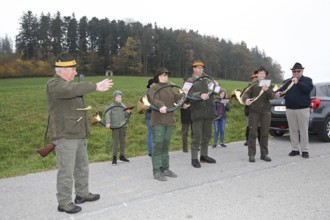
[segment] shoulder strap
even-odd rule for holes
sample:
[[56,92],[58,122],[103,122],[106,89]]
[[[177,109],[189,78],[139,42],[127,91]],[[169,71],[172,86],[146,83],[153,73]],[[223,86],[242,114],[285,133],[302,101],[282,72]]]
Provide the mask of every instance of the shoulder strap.
[[49,127],[50,115],[48,115],[48,120],[46,130],[44,136],[44,141],[46,144],[47,140],[48,129]]

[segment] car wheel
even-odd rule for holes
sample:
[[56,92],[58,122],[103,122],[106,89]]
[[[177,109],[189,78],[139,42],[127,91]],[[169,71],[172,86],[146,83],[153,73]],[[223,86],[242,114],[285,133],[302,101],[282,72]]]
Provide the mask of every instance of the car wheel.
[[270,135],[274,137],[277,137],[282,136],[286,133],[285,132],[276,130],[269,130]]
[[330,142],[330,117],[328,117],[325,121],[325,122],[322,129],[320,129],[320,132],[318,134],[319,139],[322,141],[326,142]]

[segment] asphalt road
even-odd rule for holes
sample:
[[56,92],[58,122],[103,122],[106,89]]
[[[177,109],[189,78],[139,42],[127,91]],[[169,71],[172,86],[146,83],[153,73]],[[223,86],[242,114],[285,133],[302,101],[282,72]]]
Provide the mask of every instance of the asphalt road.
[[178,178],[173,178],[165,182],[160,182],[153,179],[150,156],[131,158],[129,163],[119,162],[118,166],[112,166],[111,162],[96,163],[90,164],[90,191],[94,193],[101,193],[100,201],[82,204],[83,211],[73,215],[57,212],[56,189],[56,170],[32,174],[5,179],[0,179],[0,220],[27,219],[37,220],[54,219],[105,219],[127,219],[131,220],[140,219],[169,219],[173,220],[190,219],[231,219],[235,220],[282,219],[306,219],[321,220],[330,219],[330,144],[321,142],[315,137],[310,137],[310,159],[304,159],[300,156],[292,157],[287,156],[291,149],[288,135],[280,138],[270,138],[269,149],[272,162],[261,161],[258,154],[255,163],[248,163],[247,150],[242,142],[228,143],[226,148],[209,148],[209,155],[217,160],[217,164],[202,164],[202,168],[196,169],[191,166],[190,153],[176,152],[170,152],[170,169],[178,174]]

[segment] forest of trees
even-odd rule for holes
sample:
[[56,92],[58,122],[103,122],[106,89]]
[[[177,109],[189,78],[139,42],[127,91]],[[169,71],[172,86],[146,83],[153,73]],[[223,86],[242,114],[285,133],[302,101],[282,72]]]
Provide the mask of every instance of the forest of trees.
[[[203,36],[196,31],[190,30],[176,30],[158,27],[156,23],[143,25],[139,22],[118,20],[100,19],[94,17],[89,20],[85,16],[79,19],[73,14],[69,16],[62,16],[60,12],[54,15],[46,14],[36,15],[29,11],[20,17],[20,27],[19,32],[15,39],[15,51],[13,48],[13,44],[9,38],[0,36],[0,78],[18,76],[48,75],[53,73],[52,67],[56,56],[63,52],[70,52],[76,57],[78,64],[78,72],[87,75],[103,75],[106,70],[111,70],[116,75],[134,75],[141,76],[152,75],[159,66],[165,66],[172,72],[174,77],[183,77],[191,74],[191,65],[195,59],[200,59],[207,65],[205,72],[216,78],[247,81],[252,71],[263,65],[271,73],[270,78],[277,82],[281,82],[283,78],[281,66],[257,47],[249,49],[245,42],[235,43],[212,36]],[[15,62],[8,63],[11,57],[15,57]]]

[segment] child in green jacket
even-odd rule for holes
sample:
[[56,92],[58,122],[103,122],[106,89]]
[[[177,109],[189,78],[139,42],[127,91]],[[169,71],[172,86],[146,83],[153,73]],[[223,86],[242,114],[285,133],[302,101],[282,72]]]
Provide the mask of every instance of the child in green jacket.
[[126,142],[125,140],[126,136],[126,132],[127,124],[124,123],[131,111],[130,109],[125,109],[125,105],[122,103],[122,99],[123,95],[121,91],[117,90],[113,92],[113,102],[107,108],[105,115],[105,119],[106,127],[111,129],[112,131],[112,135],[113,155],[112,164],[115,165],[117,164],[117,157],[118,145],[120,145],[120,155],[119,160],[126,162],[130,161],[124,156],[125,152],[125,148]]

